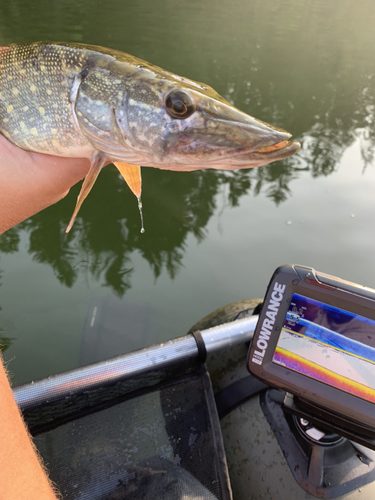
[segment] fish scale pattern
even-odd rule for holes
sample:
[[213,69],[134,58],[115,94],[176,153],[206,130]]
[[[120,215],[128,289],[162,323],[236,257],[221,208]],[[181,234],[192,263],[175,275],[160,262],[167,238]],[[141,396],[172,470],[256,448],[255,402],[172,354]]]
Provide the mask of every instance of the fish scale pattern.
[[15,45],[0,49],[0,132],[23,149],[64,156],[81,156],[89,144],[87,139],[81,134],[73,120],[70,99],[71,88],[75,77],[82,69],[85,63],[85,51],[78,51],[72,47],[34,43],[33,44]]

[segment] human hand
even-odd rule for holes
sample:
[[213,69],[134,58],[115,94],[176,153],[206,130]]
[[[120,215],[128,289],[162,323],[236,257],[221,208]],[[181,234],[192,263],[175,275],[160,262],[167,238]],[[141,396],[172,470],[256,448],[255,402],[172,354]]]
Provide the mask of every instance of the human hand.
[[14,145],[0,134],[0,234],[27,218],[62,199],[69,191],[72,186],[85,177],[89,169],[90,164],[88,159],[65,158],[25,151]]

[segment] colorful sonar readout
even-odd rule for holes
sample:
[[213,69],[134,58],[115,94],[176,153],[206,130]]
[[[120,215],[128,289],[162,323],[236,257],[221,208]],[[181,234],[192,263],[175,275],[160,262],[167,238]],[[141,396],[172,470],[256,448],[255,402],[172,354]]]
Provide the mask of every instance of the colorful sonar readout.
[[375,321],[371,319],[347,311],[298,294],[293,294],[292,298],[276,348],[273,358],[273,362],[368,401],[375,404]]

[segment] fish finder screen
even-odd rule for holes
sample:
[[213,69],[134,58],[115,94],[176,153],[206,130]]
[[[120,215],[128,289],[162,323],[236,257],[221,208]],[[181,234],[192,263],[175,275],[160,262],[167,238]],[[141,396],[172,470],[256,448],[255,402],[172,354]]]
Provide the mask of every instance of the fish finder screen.
[[272,361],[289,369],[354,395],[367,401],[375,403],[375,320],[344,310],[298,294],[293,294],[292,298],[276,348]]

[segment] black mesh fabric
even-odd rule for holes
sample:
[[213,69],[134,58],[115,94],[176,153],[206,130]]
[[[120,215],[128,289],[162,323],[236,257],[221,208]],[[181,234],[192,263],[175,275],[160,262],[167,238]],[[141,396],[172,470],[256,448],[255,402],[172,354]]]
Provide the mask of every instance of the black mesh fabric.
[[35,437],[35,442],[44,460],[51,477],[64,499],[87,500],[104,499],[108,500],[127,499],[206,500],[231,498],[230,488],[220,428],[208,373],[202,366],[198,366],[187,374],[173,377],[173,382],[150,390],[109,407],[77,417]]

